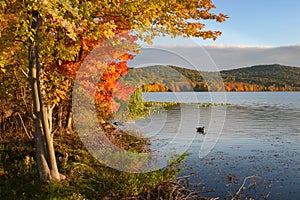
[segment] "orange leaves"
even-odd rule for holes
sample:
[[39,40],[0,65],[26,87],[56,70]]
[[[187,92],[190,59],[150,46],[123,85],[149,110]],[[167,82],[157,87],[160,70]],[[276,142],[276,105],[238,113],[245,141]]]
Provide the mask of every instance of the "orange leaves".
[[135,90],[136,88],[133,86],[126,86],[122,83],[118,82],[116,85],[116,87],[114,88],[112,96],[123,101],[128,102],[129,102],[131,96]]
[[217,16],[216,20],[218,20],[216,21],[221,23],[224,22],[228,17],[228,15],[225,15],[221,13]]
[[131,60],[135,57],[133,55],[126,53],[122,55],[117,59],[128,61],[126,60]]
[[215,5],[213,5],[211,0],[201,0],[199,1],[198,2],[199,6],[206,9],[210,9],[215,8]]
[[128,68],[125,61],[117,63],[113,61],[110,64],[105,70],[100,79],[104,82],[114,82],[122,76],[120,75],[125,75],[127,72]]
[[[102,74],[100,78],[100,82],[98,83],[96,92],[95,97],[97,108],[100,114],[100,117],[104,119],[108,118],[115,112],[120,108],[120,104],[113,99],[113,97],[122,101],[128,102],[132,93],[134,92],[135,88],[130,86],[126,86],[122,83],[116,82],[120,77],[128,72],[128,69],[126,61],[122,61],[118,62],[112,61]],[[133,56],[127,53],[126,53],[119,57],[120,60],[128,60],[133,58]]]
[[62,72],[73,77],[76,75],[77,67],[74,62],[68,62],[70,63],[66,63],[62,66],[64,67],[59,68],[63,71]]
[[[213,20],[218,22],[222,22],[226,20],[227,16],[223,14],[216,14],[210,11],[215,8],[211,0],[177,0],[167,1],[163,0],[153,1],[136,1],[112,0],[110,1],[88,1],[83,4],[79,1],[68,5],[60,3],[63,7],[56,7],[56,4],[48,3],[53,6],[45,9],[50,15],[45,15],[45,27],[42,34],[53,40],[51,44],[47,42],[42,46],[46,49],[43,54],[45,62],[49,71],[56,70],[62,75],[69,77],[71,83],[76,75],[79,68],[85,61],[89,67],[84,72],[85,84],[90,87],[96,88],[96,98],[103,113],[108,113],[116,109],[118,103],[113,103],[113,97],[123,101],[128,101],[134,88],[128,88],[124,85],[118,84],[117,80],[128,72],[127,61],[133,59],[135,56],[127,52],[137,52],[135,41],[139,39],[151,42],[154,37],[168,34],[172,37],[178,36],[208,38],[216,39],[221,33],[220,31],[205,30],[204,20]],[[60,15],[55,18],[48,9],[54,8],[54,5]],[[164,90],[168,89],[157,85],[152,85],[150,90]],[[93,50],[95,57],[90,59],[86,59],[90,55]],[[106,42],[112,38],[115,38],[112,43]],[[132,30],[134,30],[134,34],[130,34]],[[102,49],[97,47],[103,45]],[[60,20],[62,23],[55,23]],[[43,37],[44,41],[48,41]]]
[[97,47],[101,42],[88,37],[82,37],[81,39],[80,37],[81,46],[81,50],[87,53],[88,53]]
[[65,76],[74,77],[76,76],[76,72],[78,69],[78,64],[75,63],[70,61],[66,61],[62,62],[60,60],[60,64],[59,62],[53,62],[45,67],[45,71],[48,73],[57,70],[63,75]]
[[167,92],[168,90],[168,88],[162,84],[160,83],[151,83],[153,84],[148,84],[143,86],[143,91],[148,92]]
[[[80,85],[87,95],[95,99],[96,108],[101,118],[106,119],[110,117],[120,106],[118,101],[129,101],[131,93],[134,91],[134,88],[118,84],[117,80],[128,72],[127,61],[133,59],[135,56],[127,52],[133,52],[133,48],[135,43],[136,37],[131,35],[130,32],[123,32],[123,33],[116,35],[112,41],[104,41],[96,40],[92,37],[88,36],[83,36],[79,37],[80,50],[75,58],[71,61],[58,59],[50,64],[46,66],[47,72],[58,71],[60,75],[67,77],[73,81],[75,77],[80,81]],[[69,91],[71,91],[72,87],[68,87]],[[63,85],[56,85],[56,87],[60,87]]]

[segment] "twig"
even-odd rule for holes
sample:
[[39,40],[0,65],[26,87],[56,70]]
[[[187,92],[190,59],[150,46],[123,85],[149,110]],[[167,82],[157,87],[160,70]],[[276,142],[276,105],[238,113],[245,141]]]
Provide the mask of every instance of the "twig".
[[21,113],[17,113],[21,121],[21,123],[23,127],[28,138],[31,139],[34,137],[30,134],[28,132],[22,118],[20,114]]
[[159,184],[157,191],[158,189],[158,198],[156,199],[160,199],[160,191],[162,186],[160,185]]
[[173,199],[173,197],[172,197],[174,192],[175,192],[177,188],[178,187],[174,186],[169,196],[169,199]]
[[268,192],[268,193],[265,197],[265,199],[268,199],[269,198],[270,192]]
[[256,176],[247,176],[246,178],[245,176],[243,183],[239,189],[232,198],[231,200],[235,200],[239,198],[238,197],[240,193],[244,187],[246,183],[247,180],[253,178],[258,177]]
[[178,180],[185,179],[190,177],[190,175],[186,175],[186,176],[177,177]]
[[25,72],[23,68],[21,68],[22,73],[24,74],[26,78],[28,78],[28,74]]
[[185,200],[189,200],[187,199],[193,195],[198,195],[198,192],[194,191],[190,193],[183,199]]

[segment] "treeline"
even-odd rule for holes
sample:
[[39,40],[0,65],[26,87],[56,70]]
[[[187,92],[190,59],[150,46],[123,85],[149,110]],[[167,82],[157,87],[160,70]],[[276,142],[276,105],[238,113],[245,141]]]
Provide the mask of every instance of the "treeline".
[[221,74],[223,79],[225,83],[232,83],[232,85],[236,85],[236,87],[229,88],[231,91],[235,89],[238,91],[243,91],[243,87],[247,91],[300,91],[300,68],[298,67],[285,66],[277,64],[272,65],[262,65],[232,70],[222,71]]
[[249,67],[223,71],[219,72],[203,72],[179,67],[169,66],[155,66],[151,67],[130,69],[130,71],[123,80],[128,84],[142,87],[144,91],[152,92],[165,91],[176,91],[174,92],[183,91],[300,91],[300,68],[297,67],[285,66],[277,64],[271,65],[260,65]]

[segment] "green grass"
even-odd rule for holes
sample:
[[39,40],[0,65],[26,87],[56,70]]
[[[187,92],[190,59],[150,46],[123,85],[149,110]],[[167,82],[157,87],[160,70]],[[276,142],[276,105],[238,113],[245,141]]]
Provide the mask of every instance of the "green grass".
[[164,191],[160,191],[160,197],[171,195],[173,184],[176,180],[176,176],[181,170],[180,166],[183,162],[185,155],[173,161],[167,168],[147,173],[136,174],[123,172],[107,167],[103,165],[86,151],[84,147],[76,133],[65,132],[55,135],[55,145],[57,160],[60,172],[67,176],[66,180],[59,182],[53,181],[43,185],[39,180],[35,156],[35,151],[34,142],[26,138],[15,137],[15,133],[6,133],[0,144],[0,157],[1,161],[0,170],[0,199],[120,199],[124,198],[147,199],[156,199],[158,188],[169,186],[169,188],[164,188]]

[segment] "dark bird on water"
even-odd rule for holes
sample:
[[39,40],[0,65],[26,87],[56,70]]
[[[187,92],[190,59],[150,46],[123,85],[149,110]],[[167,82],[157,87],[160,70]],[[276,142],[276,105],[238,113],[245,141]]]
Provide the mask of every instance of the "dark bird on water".
[[197,133],[205,134],[205,127],[204,126],[202,127],[197,127],[197,129],[196,127]]
[[114,126],[123,126],[123,124],[121,122],[113,120],[112,123]]

